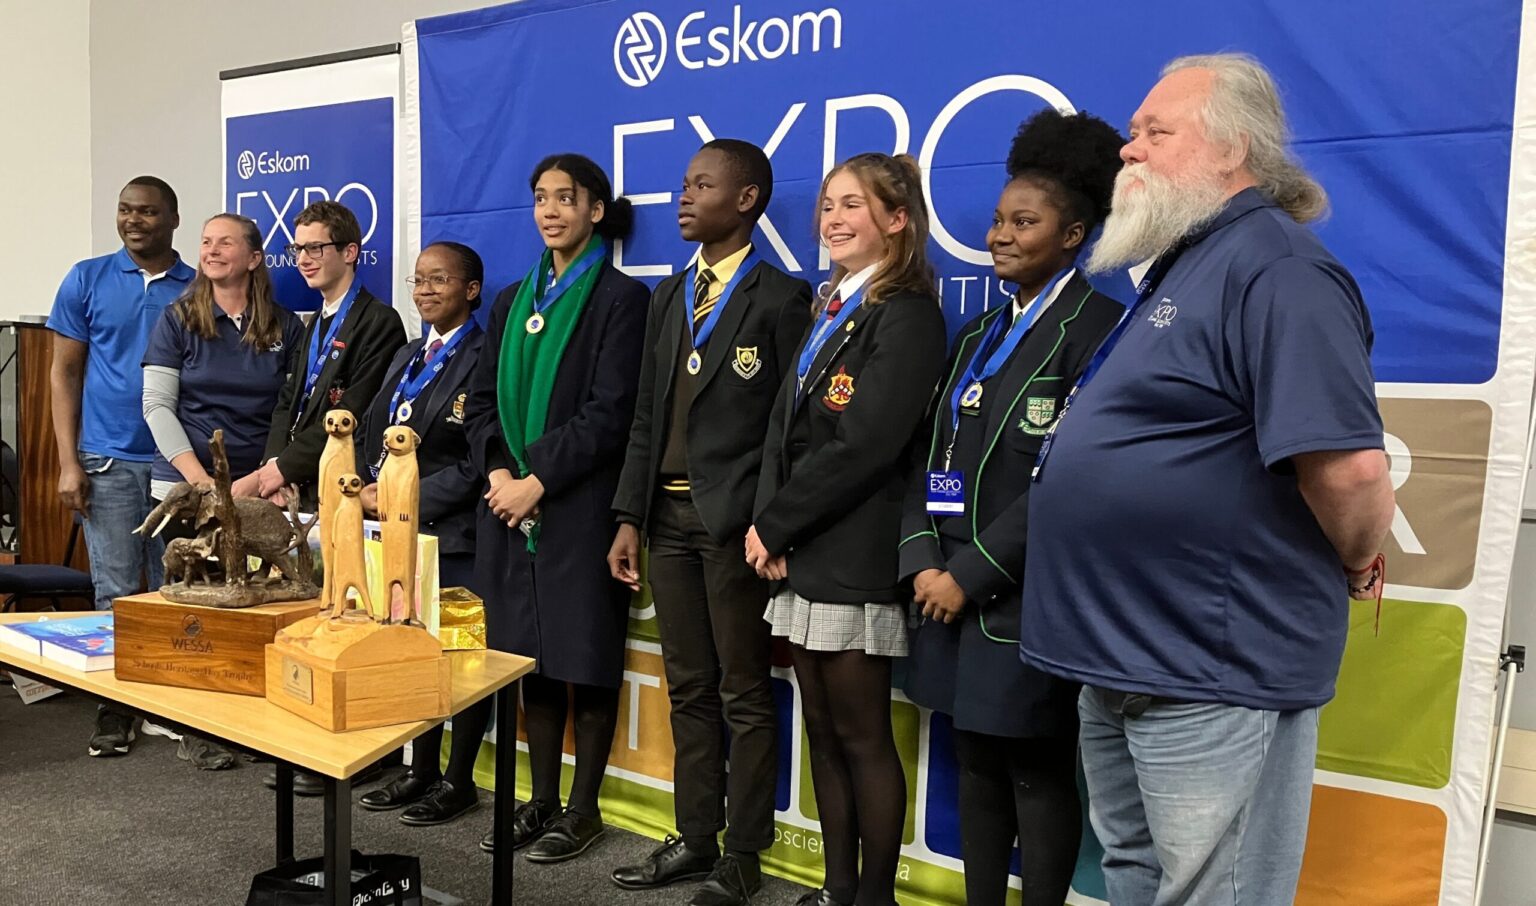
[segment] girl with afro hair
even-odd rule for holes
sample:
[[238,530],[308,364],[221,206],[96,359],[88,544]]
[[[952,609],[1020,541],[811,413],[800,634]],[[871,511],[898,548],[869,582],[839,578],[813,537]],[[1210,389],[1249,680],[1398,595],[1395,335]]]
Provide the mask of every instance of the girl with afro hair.
[[[1022,665],[1018,648],[1030,478],[1037,454],[1082,369],[1124,312],[1122,305],[1092,288],[1075,264],[1109,211],[1123,137],[1100,118],[1045,109],[1021,125],[1008,156],[1007,174],[987,236],[996,276],[1013,301],[984,312],[960,329],[932,413],[926,465],[913,479],[904,509],[899,574],[911,580],[923,620],[912,635],[906,692],[913,701],[950,716],[959,771],[959,808],[968,905],[1004,904],[1014,840],[1019,839],[1024,906],[1064,903],[1075,865],[1082,824],[1076,773],[1078,687]],[[960,489],[937,497],[930,487]]]

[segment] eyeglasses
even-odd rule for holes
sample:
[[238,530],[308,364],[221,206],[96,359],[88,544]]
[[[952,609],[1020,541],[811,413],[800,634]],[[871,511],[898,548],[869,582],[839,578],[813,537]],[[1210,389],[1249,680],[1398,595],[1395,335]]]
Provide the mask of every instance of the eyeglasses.
[[447,286],[452,281],[469,282],[464,278],[456,276],[438,274],[426,276],[411,275],[405,278],[405,282],[413,287],[429,286],[436,289],[441,289]]
[[300,252],[305,252],[313,259],[321,258],[326,248],[332,246],[341,248],[345,245],[340,242],[311,242],[302,244],[292,243],[284,246],[284,251],[293,258],[297,258]]

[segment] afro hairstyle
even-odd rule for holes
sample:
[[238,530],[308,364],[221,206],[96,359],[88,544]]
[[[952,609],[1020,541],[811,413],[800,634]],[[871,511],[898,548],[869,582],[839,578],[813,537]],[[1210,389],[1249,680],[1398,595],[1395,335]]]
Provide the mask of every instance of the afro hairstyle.
[[1046,108],[1022,123],[1011,145],[1007,161],[1009,180],[1024,179],[1034,181],[1051,194],[1063,213],[1072,221],[1082,222],[1089,236],[1109,214],[1116,176],[1122,164],[1119,154],[1127,140],[1109,123],[1086,113],[1064,114],[1053,108]]

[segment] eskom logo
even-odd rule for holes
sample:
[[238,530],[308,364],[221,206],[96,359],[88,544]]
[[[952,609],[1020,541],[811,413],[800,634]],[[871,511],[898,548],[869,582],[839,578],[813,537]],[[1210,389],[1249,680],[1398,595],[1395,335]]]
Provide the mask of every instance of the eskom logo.
[[237,159],[236,166],[238,175],[243,179],[248,180],[255,174],[282,174],[309,171],[312,166],[308,154],[286,155],[279,151],[266,151],[255,153],[248,149],[242,151]]
[[[788,18],[772,17],[759,21],[743,21],[741,5],[734,5],[730,22],[711,25],[701,24],[708,14],[704,9],[687,14],[679,23],[669,44],[680,65],[688,69],[719,68],[740,63],[822,52],[824,34],[829,50],[841,48],[842,22],[840,10],[829,7],[818,12],[806,11]],[[669,33],[661,19],[651,12],[637,12],[623,21],[615,37],[613,55],[616,72],[623,83],[640,89],[657,79],[668,57]],[[705,54],[693,49],[706,42],[710,51]]]

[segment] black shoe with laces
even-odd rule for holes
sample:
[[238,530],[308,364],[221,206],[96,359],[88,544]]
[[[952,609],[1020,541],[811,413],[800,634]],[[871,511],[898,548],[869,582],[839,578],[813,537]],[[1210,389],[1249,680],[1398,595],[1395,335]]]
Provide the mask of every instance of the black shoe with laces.
[[528,861],[536,863],[554,863],[568,861],[581,855],[605,832],[605,826],[600,818],[587,816],[567,808],[546,826],[543,833],[529,849],[525,857]]
[[420,801],[406,809],[399,819],[401,823],[410,826],[431,826],[447,823],[476,808],[479,804],[477,791],[473,782],[459,787],[446,779],[438,781]]
[[133,716],[116,711],[104,709],[97,712],[96,728],[88,743],[88,755],[95,757],[109,757],[127,754],[135,737]]
[[699,880],[708,877],[719,857],[718,850],[704,851],[688,846],[685,841],[669,835],[662,844],[650,853],[641,864],[615,868],[610,875],[613,882],[621,888],[633,890],[653,889],[684,881]]
[[[549,823],[558,813],[557,809],[542,800],[532,800],[517,808],[512,815],[512,847],[514,851],[521,849],[539,838],[545,831]],[[494,829],[482,839],[479,845],[482,850],[488,853],[494,853]]]
[[365,809],[372,811],[388,811],[416,803],[430,792],[437,781],[418,777],[408,770],[380,788],[369,792],[360,797],[359,804]]
[[755,858],[744,858],[732,852],[726,852],[716,863],[707,880],[696,890],[688,906],[746,906],[762,886],[760,866]]

